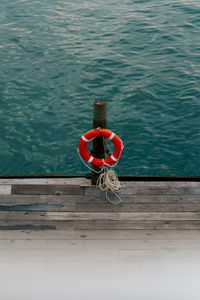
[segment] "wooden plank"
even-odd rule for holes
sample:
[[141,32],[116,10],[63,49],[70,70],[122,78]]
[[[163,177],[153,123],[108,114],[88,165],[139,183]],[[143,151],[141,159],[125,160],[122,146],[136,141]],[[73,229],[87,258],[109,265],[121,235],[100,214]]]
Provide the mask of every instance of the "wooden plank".
[[84,200],[86,198],[82,195],[0,195],[0,205],[6,204],[10,205],[21,204],[39,204],[37,203],[46,204],[73,204],[76,202],[74,201],[80,202]]
[[75,239],[57,239],[55,243],[55,240],[42,239],[38,240],[34,239],[12,239],[10,240],[8,239],[6,240],[1,241],[0,246],[0,250],[3,249],[26,249],[30,250],[35,249],[60,249],[64,250],[73,249],[83,249],[83,245],[84,241],[80,239],[79,240]]
[[[163,203],[159,204],[155,203],[146,203],[140,204],[136,203],[132,204],[126,204],[113,205],[108,203],[100,204],[93,204],[89,203],[85,204],[80,203],[76,204],[75,209],[76,211],[85,212],[121,212],[119,211],[128,212],[192,212],[199,211],[200,213],[200,202],[182,203],[173,202],[169,203]],[[67,207],[64,206],[60,211],[67,211]]]
[[[122,203],[118,205],[113,205],[107,202],[107,200],[105,204],[100,198],[101,204],[93,204],[92,201],[88,203],[81,203],[82,199],[84,200],[83,196],[78,196],[78,195],[74,197],[70,195],[59,196],[49,195],[9,195],[5,195],[0,197],[0,211],[11,210],[17,211],[21,210],[40,211],[69,211],[92,212],[107,212],[122,211],[127,212],[150,211],[155,212],[168,211],[172,211],[176,212],[180,211],[200,211],[200,201],[183,202],[157,203]],[[76,200],[78,203],[75,204]]]
[[[43,184],[49,184],[60,185],[64,184],[69,185],[90,185],[90,179],[84,178],[54,178],[50,178],[46,177],[48,178],[6,178],[0,179],[0,185],[15,184],[34,184],[38,185]],[[185,181],[181,182],[180,181],[174,182],[168,181],[162,182],[164,181],[135,181],[123,181],[124,184],[128,187],[143,187],[147,186],[162,187],[193,187],[200,187],[200,182],[189,182]]]
[[[37,210],[40,205],[48,204],[49,206],[53,205],[55,207],[55,211],[69,211],[75,210],[75,205],[77,211],[121,211],[172,211],[170,210],[179,211],[198,211],[200,203],[200,196],[196,195],[186,196],[185,195],[180,197],[167,195],[157,196],[159,195],[153,196],[144,195],[142,196],[126,196],[122,199],[122,203],[118,205],[113,205],[108,202],[107,199],[97,199],[92,197],[80,195],[60,195],[62,196],[54,195],[0,195],[0,210],[3,210],[3,206],[12,206],[15,210],[21,206],[26,205],[24,206],[32,205]],[[50,206],[49,209],[53,211]]]
[[[153,203],[157,204],[162,203],[176,202],[178,203],[191,202],[189,203],[193,202],[195,203],[200,202],[200,195],[120,195],[121,199],[121,204],[119,205],[128,204],[136,204],[149,203]],[[76,198],[76,204],[109,204],[111,205],[107,199],[105,194],[103,194],[102,197],[91,196],[87,196],[80,198]],[[109,199],[110,197],[114,202],[116,199],[116,197],[112,195],[109,195]]]
[[0,185],[10,184],[23,184],[21,185],[28,184],[33,184],[40,185],[44,184],[44,185],[48,184],[59,185],[65,184],[66,185],[88,185],[90,184],[90,180],[85,178],[7,178],[1,179],[0,177]]
[[58,222],[42,220],[34,220],[28,219],[30,220],[0,220],[0,231],[4,230],[8,231],[9,230],[16,231],[14,230],[21,231],[25,231],[30,232],[34,231],[53,230],[59,229],[66,230],[73,230],[74,226],[74,222],[72,221]]
[[67,194],[70,195],[84,195],[84,189],[77,185],[34,185],[30,184],[24,185],[19,185],[15,184],[13,185],[12,186],[11,193],[16,195],[18,194],[29,195],[34,194],[41,195],[43,194],[48,195],[52,194],[57,195]]
[[180,221],[182,220],[174,221],[105,221],[100,220],[92,221],[82,221],[78,220],[74,221],[41,221],[43,220],[37,221],[32,220],[20,221],[12,221],[0,220],[0,230],[19,230],[27,231],[55,230],[67,230],[71,229],[84,231],[90,230],[89,231],[101,230],[106,231],[114,230],[113,231],[119,230],[122,231],[131,230],[129,231],[140,230],[160,230],[158,231],[165,230],[200,230],[200,221]]
[[126,241],[131,240],[151,240],[149,241],[157,240],[164,240],[168,239],[173,240],[200,240],[200,230],[138,230],[78,230],[73,230],[73,228],[63,230],[37,230],[39,231],[31,230],[20,230],[16,231],[8,230],[0,230],[0,240],[19,240],[23,239],[49,240],[72,240],[76,239],[87,240],[117,240],[121,241],[126,240]]
[[[114,206],[109,203],[105,196],[101,198],[91,196],[77,195],[17,195],[11,194],[13,195],[9,195],[3,194],[5,195],[0,195],[0,203],[13,203],[17,204],[34,203],[74,203],[83,205],[92,204],[96,205],[96,204],[100,205],[102,204]],[[174,202],[179,203],[200,203],[200,195],[122,195],[121,198],[122,201],[120,205],[131,204],[140,204],[147,203],[151,204],[174,203]],[[112,200],[116,199],[113,196]]]
[[13,220],[14,221],[18,221],[20,223],[22,221],[30,220],[35,221],[42,220],[46,221],[46,212],[20,212],[16,211],[12,212],[2,211],[0,213],[0,220],[7,221]]
[[[46,215],[46,219],[49,220],[61,221],[68,220],[97,220],[130,221],[134,221],[138,220],[140,221],[145,220],[143,221],[150,220],[156,220],[160,221],[167,220],[200,220],[200,213],[198,212],[104,212],[100,213],[96,212],[47,212]],[[1,217],[1,212],[0,215]]]
[[81,212],[120,212],[200,212],[200,203],[185,203],[179,204],[175,203],[167,204],[134,204],[118,206],[110,205],[87,205],[80,207],[81,206],[75,207],[75,203],[65,203],[61,204],[55,203],[57,204],[30,204],[22,205],[24,204],[14,205],[0,205],[0,211],[4,210],[15,211],[29,211],[64,212],[76,212],[74,211]]
[[26,240],[24,239],[33,240],[58,240],[56,239],[62,240],[60,239],[66,240],[70,240],[79,239],[83,240],[85,238],[80,236],[82,233],[82,231],[74,231],[72,227],[64,230],[39,230],[37,231],[29,229],[27,230],[0,230],[0,240]]
[[62,196],[46,195],[2,195],[4,196],[0,196],[0,211],[74,211],[75,209],[75,199],[78,198],[80,199],[82,196],[74,195],[76,196],[66,195]]
[[7,205],[0,205],[0,212],[3,211],[12,211],[12,212],[16,211],[37,212],[42,212],[51,211],[55,212],[66,211],[75,211],[75,205],[72,203],[61,205],[63,204],[44,204],[38,203],[33,204],[29,203],[30,204],[19,204],[15,205],[11,204]]
[[116,206],[107,204],[101,205],[79,205],[75,208],[75,203],[53,204],[30,203],[28,204],[10,204],[0,205],[0,211],[38,211],[61,212],[71,212],[75,211],[80,212],[134,212],[200,212],[200,203],[195,204],[193,203],[189,203],[179,204],[175,203],[165,204],[132,204],[120,206]]
[[[199,230],[200,228],[200,221],[188,221],[184,220],[184,221],[179,220],[173,221],[104,221],[100,220],[92,221],[82,221],[78,220],[80,221],[74,221],[74,229],[77,230],[132,230]],[[62,228],[63,224],[62,223],[58,223],[57,229]]]
[[9,195],[11,192],[11,185],[0,185],[0,195]]
[[[121,195],[183,195],[181,194],[191,195],[195,194],[200,195],[200,186],[181,185],[177,184],[176,186],[169,185],[165,186],[155,186],[154,184],[150,185],[149,184],[149,183],[144,186],[137,185],[137,183],[135,183],[118,193]],[[105,197],[105,193],[100,191],[98,188],[92,187],[85,187],[85,195],[90,195],[98,197]]]
[[[76,232],[77,234],[76,238],[82,238],[86,240],[97,240],[95,239],[104,240],[111,240],[115,239],[120,240],[138,240],[143,239],[141,240],[168,239],[173,239],[177,240],[181,239],[182,240],[187,239],[185,240],[192,239],[200,239],[200,230],[178,230],[178,231],[171,229],[167,230],[147,230],[149,229],[143,230],[108,230],[92,230],[94,229],[88,230],[82,230],[84,229],[77,230],[77,229],[73,231],[74,235]],[[57,230],[58,234],[57,237],[59,237],[59,232],[61,237],[62,231]],[[51,237],[53,233],[51,230],[50,235]]]
[[[171,195],[180,195],[184,194],[191,195],[195,194],[199,195],[200,193],[200,188],[186,187],[179,187],[175,188],[171,187],[161,187],[147,186],[145,187],[129,187],[118,194],[123,195]],[[105,197],[105,193],[100,191],[96,188],[87,188],[86,186],[85,194],[88,195],[92,195],[98,197]]]
[[38,240],[32,239],[7,239],[0,242],[0,250],[5,249],[16,249],[25,249],[29,250],[38,249],[47,249],[76,250],[85,250],[83,251],[92,250],[113,250],[111,249],[120,250],[151,250],[166,249],[170,250],[183,249],[200,249],[200,240],[191,240],[193,239],[185,240],[172,240],[168,239],[146,240],[139,239],[131,240],[97,240],[69,239],[58,239],[54,240],[42,239]]
[[97,230],[74,230],[70,228],[65,230],[42,230],[38,231],[30,230],[20,230],[16,231],[8,230],[0,230],[0,240],[22,240],[26,239],[31,240],[75,240],[73,239],[80,240],[98,240],[102,241],[107,240],[117,240],[121,241],[138,240],[148,241],[159,240],[164,240],[168,239],[173,240],[180,240],[185,241],[192,240],[200,240],[200,230],[164,230]]
[[158,240],[152,239],[147,239],[141,240],[143,239],[125,240],[103,240],[95,239],[97,240],[92,239],[94,240],[85,240],[84,243],[84,249],[89,250],[111,249],[128,250],[134,250],[141,249],[147,250],[156,249],[160,249],[164,248],[169,250],[176,249],[199,249],[200,251],[200,240],[186,239],[188,240],[157,239]]

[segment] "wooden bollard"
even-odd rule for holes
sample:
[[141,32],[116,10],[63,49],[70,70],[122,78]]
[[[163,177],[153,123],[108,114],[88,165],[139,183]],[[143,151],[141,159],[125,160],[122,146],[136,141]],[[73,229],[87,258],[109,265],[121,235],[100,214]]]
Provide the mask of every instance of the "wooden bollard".
[[[94,102],[93,111],[93,128],[99,128],[97,127],[105,128],[106,130],[107,122],[107,102]],[[102,135],[98,137],[96,137],[93,141],[93,146],[92,155],[97,158],[105,158],[106,153],[105,152],[105,147]],[[100,174],[95,172],[100,172],[100,167],[93,166],[92,176],[91,183],[92,185],[96,185],[96,183]]]

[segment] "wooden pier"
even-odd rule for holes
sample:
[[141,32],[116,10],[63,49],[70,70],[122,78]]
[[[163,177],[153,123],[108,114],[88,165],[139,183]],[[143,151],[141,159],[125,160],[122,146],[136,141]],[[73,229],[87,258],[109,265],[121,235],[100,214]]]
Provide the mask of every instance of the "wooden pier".
[[[143,181],[145,180],[124,181],[127,188],[120,193],[121,201],[120,205],[114,205],[108,202],[104,193],[94,186],[90,186],[90,178],[84,177],[64,178],[66,177],[51,178],[0,178],[0,230],[63,230],[67,229],[80,230],[192,230],[200,229],[200,181],[187,181],[183,180],[175,181],[163,180],[165,181]],[[114,200],[114,195],[109,196]]]
[[200,183],[199,178],[184,178],[148,177],[120,176],[128,188],[121,193],[122,202],[118,205],[114,205],[108,202],[104,194],[94,187],[90,186],[91,180],[88,175],[84,177],[40,176],[29,176],[25,179],[21,176],[0,178],[0,264],[1,288],[0,295],[2,299],[26,299],[31,295],[32,299],[50,299],[52,295],[58,299],[65,299],[67,295],[73,295],[75,299],[94,299],[99,292],[104,300],[108,295],[114,295],[115,299],[134,298],[136,294],[140,299],[158,299],[162,298],[171,299],[176,295],[176,299],[183,299],[184,295],[188,295],[191,300],[199,299],[199,291],[198,286],[200,261],[199,257],[200,245]]

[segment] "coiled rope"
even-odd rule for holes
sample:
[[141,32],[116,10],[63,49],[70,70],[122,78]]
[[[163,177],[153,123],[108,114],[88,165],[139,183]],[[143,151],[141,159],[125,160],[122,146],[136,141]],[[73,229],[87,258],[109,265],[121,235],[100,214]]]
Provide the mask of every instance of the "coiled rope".
[[[117,175],[115,171],[106,167],[104,167],[102,168],[102,172],[99,176],[96,185],[101,191],[106,192],[106,196],[107,200],[113,204],[117,204],[121,203],[121,199],[119,195],[115,192],[122,190],[121,191],[125,189],[126,187],[124,184],[119,181]],[[112,201],[108,196],[108,191],[110,190],[118,199],[118,201]]]

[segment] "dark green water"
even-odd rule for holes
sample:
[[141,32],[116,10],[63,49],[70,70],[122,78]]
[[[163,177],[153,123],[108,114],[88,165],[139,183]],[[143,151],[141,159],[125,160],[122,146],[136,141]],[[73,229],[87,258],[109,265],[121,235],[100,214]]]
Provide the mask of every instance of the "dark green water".
[[92,128],[92,101],[108,101],[108,128],[118,134],[124,142],[125,148],[117,168],[117,172],[127,174],[163,174],[200,175],[199,155],[200,149],[200,0],[187,1],[181,0],[137,0],[100,0],[96,1],[76,0],[72,2],[61,0],[0,0],[0,174],[49,173],[80,173],[89,171],[81,163],[77,155],[76,149],[79,138],[86,131]]

